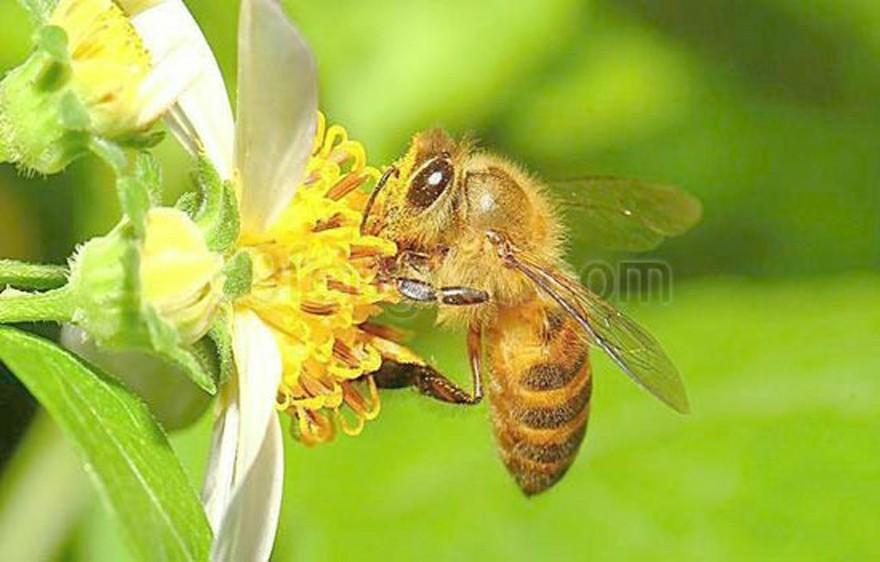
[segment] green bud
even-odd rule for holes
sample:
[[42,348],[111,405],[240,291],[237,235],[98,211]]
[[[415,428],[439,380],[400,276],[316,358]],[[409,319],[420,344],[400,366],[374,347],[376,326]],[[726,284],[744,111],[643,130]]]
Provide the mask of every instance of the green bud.
[[143,221],[144,235],[140,236],[132,221],[125,220],[106,236],[92,239],[81,247],[72,261],[69,289],[74,308],[72,322],[88,333],[100,347],[115,350],[142,350],[155,353],[183,367],[194,381],[207,390],[213,391],[214,383],[190,347],[209,332],[216,314],[225,300],[222,256],[209,250],[201,230],[186,214],[178,209],[159,207],[148,210]]

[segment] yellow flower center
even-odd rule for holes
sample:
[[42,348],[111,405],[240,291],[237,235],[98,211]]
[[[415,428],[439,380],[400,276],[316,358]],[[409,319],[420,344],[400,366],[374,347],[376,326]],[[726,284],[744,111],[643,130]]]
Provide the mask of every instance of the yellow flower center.
[[366,420],[374,419],[380,409],[376,387],[370,374],[380,368],[383,356],[408,354],[406,350],[390,339],[390,331],[367,322],[382,310],[379,305],[396,301],[392,289],[377,283],[377,260],[396,254],[394,243],[361,233],[362,212],[368,197],[362,186],[379,178],[377,169],[366,166],[363,146],[349,139],[345,130],[337,125],[325,130],[325,119],[320,115],[318,133],[305,178],[285,212],[271,229],[258,235],[244,234],[240,244],[250,251],[255,266],[251,293],[237,303],[256,312],[274,333],[282,355],[284,371],[276,406],[294,417],[292,433],[309,445],[333,439],[337,426],[350,435],[359,434]]
[[74,89],[80,100],[89,108],[95,130],[110,138],[137,128],[142,101],[139,89],[151,70],[150,56],[127,16],[112,0],[61,0],[54,11],[49,23],[63,28],[68,35],[68,49],[71,59]]

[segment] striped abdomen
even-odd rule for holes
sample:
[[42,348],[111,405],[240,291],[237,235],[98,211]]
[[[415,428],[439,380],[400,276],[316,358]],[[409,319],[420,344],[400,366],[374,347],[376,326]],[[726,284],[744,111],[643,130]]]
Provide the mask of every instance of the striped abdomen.
[[524,493],[530,495],[544,491],[560,480],[574,460],[586,432],[592,383],[587,347],[578,325],[562,310],[550,304],[536,300],[517,306],[501,310],[492,324],[486,327],[485,342],[490,374],[489,394],[493,426],[502,459]]

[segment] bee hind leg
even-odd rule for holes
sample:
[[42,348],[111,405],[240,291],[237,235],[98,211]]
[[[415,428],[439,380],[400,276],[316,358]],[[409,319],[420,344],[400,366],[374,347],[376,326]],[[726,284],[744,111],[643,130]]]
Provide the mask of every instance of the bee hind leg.
[[412,363],[404,363],[386,359],[378,371],[372,375],[378,387],[383,388],[397,388],[414,387],[422,394],[443,402],[464,405],[477,405],[482,399],[483,395],[479,369],[479,357],[475,358],[473,349],[474,337],[479,350],[479,333],[472,328],[468,340],[468,345],[471,355],[471,361],[474,389],[472,394],[466,391],[431,366]]

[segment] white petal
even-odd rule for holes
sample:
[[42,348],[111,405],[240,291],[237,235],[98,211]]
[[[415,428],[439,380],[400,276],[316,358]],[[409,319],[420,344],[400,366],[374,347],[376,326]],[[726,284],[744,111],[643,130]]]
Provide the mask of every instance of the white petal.
[[155,5],[170,0],[116,0],[116,2],[124,11],[130,15],[135,15]]
[[263,562],[269,559],[272,549],[279,519],[283,486],[283,471],[284,467],[282,434],[278,420],[274,419],[269,424],[257,457],[251,469],[237,485],[232,502],[215,537],[212,547],[211,560],[215,562]]
[[220,525],[224,514],[228,509],[232,499],[233,480],[238,441],[239,427],[239,415],[237,397],[230,397],[229,401],[223,408],[218,418],[215,420],[209,462],[202,490],[202,500],[210,525],[215,534],[219,531]]
[[279,349],[272,333],[252,311],[236,314],[233,338],[233,350],[237,370],[238,392],[238,406],[240,418],[235,473],[235,481],[239,482],[250,469],[262,445],[267,425],[277,417],[275,405],[278,387],[281,379],[282,363]]
[[166,54],[163,59],[157,60],[154,56],[154,66],[148,77],[141,86],[140,93],[143,102],[138,125],[146,125],[154,121],[167,111],[198,78],[201,70],[200,66],[201,61],[192,50],[184,47],[179,47]]
[[[224,179],[232,178],[234,164],[233,153],[234,126],[232,112],[224,82],[217,62],[198,25],[181,0],[165,0],[140,11],[132,17],[132,22],[151,54],[154,61],[162,60],[170,53],[183,47],[189,51],[187,57],[199,70],[196,79],[177,100],[169,115],[169,126],[187,148],[194,153],[202,149]],[[140,7],[145,3],[128,0],[125,4]]]
[[239,22],[238,97],[238,124],[235,143],[236,160],[242,183],[242,219],[245,230],[260,230],[269,225],[288,204],[303,177],[305,166],[313,144],[317,117],[317,85],[315,65],[310,49],[285,14],[276,0],[242,0]]

